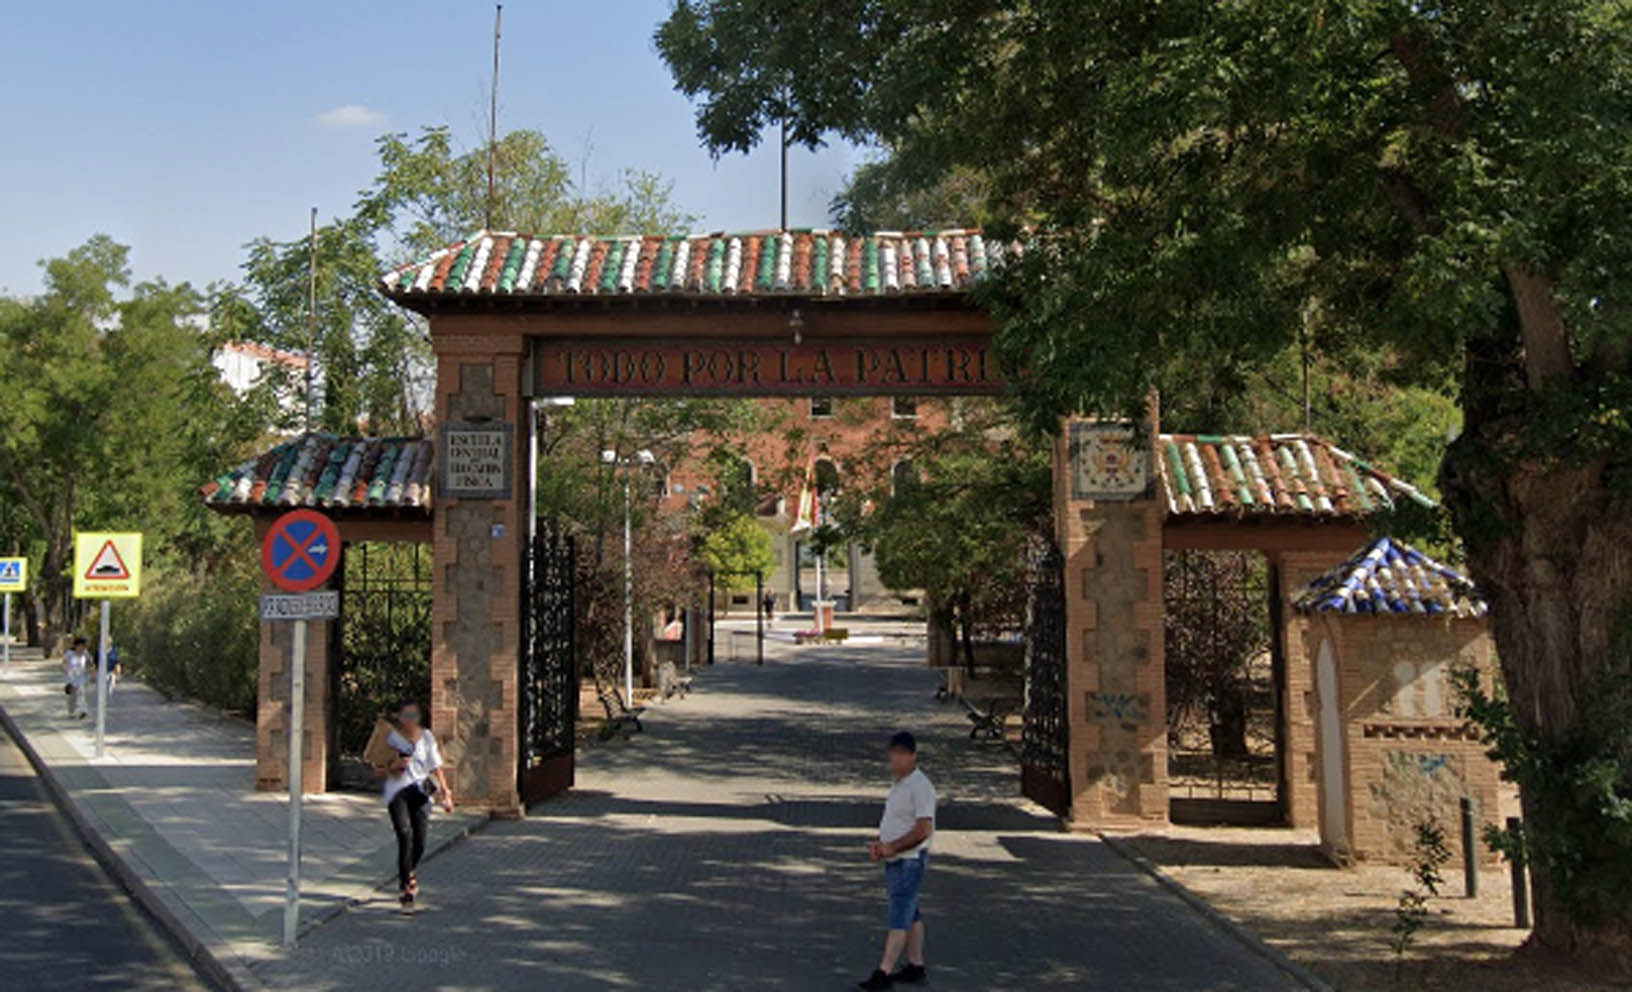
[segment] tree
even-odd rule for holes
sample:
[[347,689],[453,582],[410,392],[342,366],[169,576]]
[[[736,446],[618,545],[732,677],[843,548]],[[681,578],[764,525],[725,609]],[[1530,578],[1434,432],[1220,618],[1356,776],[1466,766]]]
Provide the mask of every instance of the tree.
[[[1441,489],[1491,610],[1506,688],[1524,732],[1559,750],[1580,730],[1594,675],[1607,663],[1613,619],[1632,596],[1632,420],[1632,99],[1632,8],[1619,0],[1559,0],[1555,3],[1255,0],[1145,0],[810,4],[786,0],[681,0],[655,37],[681,91],[697,99],[702,140],[717,152],[751,147],[768,124],[786,120],[793,139],[812,145],[831,133],[881,144],[926,187],[963,166],[989,177],[996,234],[1035,229],[1027,251],[984,286],[1007,368],[1026,370],[1021,395],[1035,424],[1075,412],[1133,415],[1176,362],[1264,366],[1311,332],[1336,355],[1379,354],[1421,384],[1455,382],[1466,423],[1440,468]],[[1542,857],[1534,862],[1538,942],[1562,950],[1619,947],[1632,921],[1632,897],[1607,916],[1584,913],[1569,872]],[[1632,841],[1608,810],[1577,841],[1589,867],[1632,857]],[[1632,774],[1624,757],[1617,772],[1617,802],[1632,801]]]
[[209,516],[196,500],[196,485],[237,453],[261,426],[233,409],[232,397],[209,362],[210,342],[200,327],[205,302],[191,287],[154,281],[128,287],[127,248],[99,234],[61,258],[45,261],[45,292],[33,299],[0,299],[0,376],[8,385],[7,403],[0,405],[0,500],[11,546],[38,558],[32,589],[25,599],[32,641],[51,648],[79,619],[71,593],[72,534],[77,528],[144,530],[150,561],[176,553],[195,561],[219,552],[227,538],[227,526]]
[[[748,401],[685,399],[672,401],[580,399],[570,406],[552,408],[542,428],[536,498],[541,524],[566,530],[578,539],[578,570],[575,601],[579,654],[611,716],[610,700],[622,677],[623,653],[624,579],[621,537],[624,510],[623,473],[630,473],[634,614],[638,625],[674,604],[700,601],[703,580],[693,554],[695,526],[690,512],[665,507],[664,470],[689,456],[700,437],[718,437],[722,447],[733,450],[730,439],[756,428],[758,407]],[[642,449],[654,454],[651,467],[611,467],[602,461],[602,452],[614,451],[623,459]],[[647,639],[637,626],[636,651],[644,653]]]
[[775,564],[775,550],[771,535],[748,514],[736,514],[726,521],[708,529],[698,536],[697,557],[718,579],[719,584],[728,592],[750,587],[755,576],[768,574]]
[[[423,319],[388,302],[378,291],[378,277],[391,266],[420,258],[481,229],[487,224],[487,146],[459,149],[447,127],[426,127],[416,136],[394,132],[378,138],[379,173],[348,214],[321,225],[316,231],[316,303],[312,347],[322,382],[311,427],[338,433],[410,434],[421,432],[434,385],[428,331]],[[674,206],[669,183],[653,173],[626,169],[613,189],[588,188],[538,131],[514,130],[496,142],[495,193],[491,218],[493,228],[543,234],[632,231],[679,231],[692,219]],[[216,324],[225,338],[253,341],[305,353],[312,238],[292,241],[259,238],[249,244],[242,285],[223,292],[213,309]],[[302,377],[287,369],[273,368],[274,390],[285,399],[287,429],[305,425]]]
[[1003,406],[972,402],[958,411],[957,426],[933,431],[913,425],[894,425],[854,453],[846,468],[854,480],[831,506],[831,539],[856,540],[873,552],[880,579],[893,589],[924,588],[934,622],[962,644],[965,665],[973,672],[975,637],[1009,634],[1023,625],[1030,583],[1027,571],[1040,544],[1052,540],[1051,465],[1049,449],[1019,434]]

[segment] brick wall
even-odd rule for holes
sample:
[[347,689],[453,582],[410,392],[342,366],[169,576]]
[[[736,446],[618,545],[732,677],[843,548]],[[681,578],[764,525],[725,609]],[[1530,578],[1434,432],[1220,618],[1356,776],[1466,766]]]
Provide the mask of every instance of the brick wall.
[[[1441,826],[1456,857],[1460,860],[1459,799],[1470,797],[1480,826],[1500,819],[1499,771],[1466,723],[1455,716],[1456,696],[1450,677],[1456,666],[1473,666],[1488,685],[1495,671],[1493,642],[1483,621],[1415,617],[1336,616],[1320,617],[1309,626],[1310,652],[1318,650],[1318,638],[1331,636],[1336,651],[1341,712],[1344,727],[1349,804],[1347,831],[1354,858],[1405,864],[1412,856],[1418,822],[1431,817]],[[1482,857],[1492,861],[1496,857],[1480,844]]]
[[520,333],[468,335],[443,331],[433,323],[433,343],[438,357],[437,420],[442,423],[482,418],[513,424],[513,498],[506,500],[438,499],[433,527],[433,617],[431,722],[451,764],[450,780],[458,801],[506,815],[518,813],[517,776],[518,719],[517,696],[521,628],[522,552],[525,539],[526,403],[522,396],[522,370],[527,340]]
[[1289,827],[1311,828],[1318,825],[1319,769],[1316,728],[1318,701],[1315,691],[1315,668],[1318,640],[1310,640],[1310,618],[1291,609],[1291,598],[1318,576],[1344,560],[1353,548],[1343,551],[1283,551],[1271,556],[1278,575],[1283,620],[1282,643],[1285,656],[1286,683],[1282,718],[1285,746],[1282,803]]

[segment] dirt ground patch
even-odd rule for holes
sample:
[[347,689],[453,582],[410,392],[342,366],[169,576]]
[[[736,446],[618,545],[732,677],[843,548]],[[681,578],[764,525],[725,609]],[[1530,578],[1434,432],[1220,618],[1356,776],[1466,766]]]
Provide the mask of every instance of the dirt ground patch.
[[1540,989],[1599,992],[1630,987],[1570,962],[1528,950],[1515,954],[1528,932],[1513,928],[1511,887],[1505,866],[1481,871],[1478,899],[1464,899],[1460,862],[1447,867],[1444,897],[1430,901],[1430,916],[1405,958],[1396,982],[1394,952],[1389,945],[1397,898],[1409,882],[1405,868],[1378,864],[1339,870],[1321,856],[1312,830],[1171,827],[1163,833],[1125,836],[1116,838],[1163,869],[1169,876],[1343,992],[1401,989],[1461,990],[1476,989],[1503,992]]

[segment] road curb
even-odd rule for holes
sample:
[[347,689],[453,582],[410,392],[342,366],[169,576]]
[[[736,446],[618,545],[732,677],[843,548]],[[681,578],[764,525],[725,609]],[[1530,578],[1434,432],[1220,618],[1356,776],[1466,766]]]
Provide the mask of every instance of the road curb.
[[0,726],[24,754],[59,810],[67,817],[75,832],[101,866],[170,936],[186,953],[198,970],[217,987],[234,992],[249,992],[265,988],[244,966],[225,959],[211,943],[198,937],[184,925],[161,896],[110,845],[59,779],[51,765],[45,761],[5,708],[0,704]]
[[1113,851],[1131,863],[1181,899],[1193,910],[1240,943],[1298,981],[1312,992],[1334,992],[1332,986],[1272,946],[1192,892],[1152,862],[1117,838],[1100,831],[1094,832]]
[[[165,899],[111,845],[2,704],[0,707],[0,727],[13,741],[31,765],[55,805],[69,820],[71,827],[101,867],[173,939],[207,981],[226,992],[261,992],[267,987],[235,953],[220,941],[201,938],[182,921]],[[359,898],[342,899],[309,914],[299,933],[304,936],[363,901]],[[490,818],[470,822],[428,850],[421,863],[428,862],[492,822]]]

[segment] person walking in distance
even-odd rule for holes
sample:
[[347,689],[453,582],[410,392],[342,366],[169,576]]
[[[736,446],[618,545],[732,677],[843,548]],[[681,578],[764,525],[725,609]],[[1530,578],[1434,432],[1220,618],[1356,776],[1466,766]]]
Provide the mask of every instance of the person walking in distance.
[[396,730],[389,735],[389,742],[397,753],[388,766],[383,795],[397,840],[400,902],[405,911],[412,908],[419,891],[416,869],[424,853],[432,795],[439,794],[444,811],[451,813],[454,809],[452,794],[448,786],[438,745],[432,732],[423,726],[420,708],[416,702],[407,701],[399,709]]
[[86,639],[82,637],[75,637],[70,648],[63,656],[63,666],[68,713],[71,718],[86,718],[88,714],[85,699],[85,692],[93,663],[88,652]]
[[119,652],[117,646],[113,644],[110,637],[106,649],[106,691],[110,698],[116,685],[122,675]]
[[[879,967],[857,987],[866,990],[886,989],[897,983],[921,983],[927,978],[924,955],[925,928],[918,900],[927,868],[928,855],[935,828],[936,794],[930,781],[917,766],[916,742],[912,734],[903,730],[891,736],[886,755],[894,781],[886,798],[877,838],[868,845],[870,859],[884,862],[887,899],[887,934]],[[904,950],[907,963],[898,970],[893,970]]]

